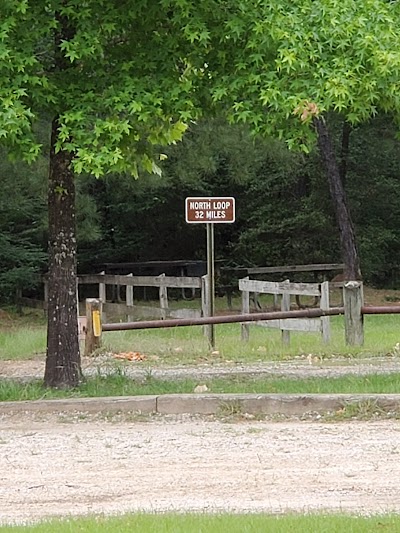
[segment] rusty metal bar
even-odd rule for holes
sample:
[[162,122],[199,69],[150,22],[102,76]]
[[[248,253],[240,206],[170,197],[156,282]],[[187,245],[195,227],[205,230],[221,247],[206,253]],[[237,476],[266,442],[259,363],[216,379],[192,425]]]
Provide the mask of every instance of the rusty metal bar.
[[361,308],[362,314],[400,314],[400,306],[364,306]]
[[331,316],[344,314],[344,307],[335,307],[325,310],[319,309],[308,309],[293,311],[281,312],[283,311],[222,316],[182,319],[153,320],[149,321],[143,321],[124,323],[111,323],[102,325],[102,331],[114,331],[173,327],[203,325],[212,324],[235,323],[259,321],[284,319],[289,318],[315,318],[323,316]]

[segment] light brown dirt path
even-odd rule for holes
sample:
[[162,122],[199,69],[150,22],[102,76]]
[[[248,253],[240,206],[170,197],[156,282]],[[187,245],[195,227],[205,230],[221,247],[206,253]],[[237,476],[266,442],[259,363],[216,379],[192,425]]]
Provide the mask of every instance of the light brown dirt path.
[[380,513],[400,510],[400,423],[392,421],[338,423],[249,421],[229,423],[207,418],[175,417],[151,418],[147,421],[106,421],[93,418],[69,420],[62,424],[57,416],[35,421],[29,414],[15,417],[3,417],[0,421],[0,523],[30,521],[56,515],[103,513],[109,514],[140,510],[153,511],[180,510],[285,512],[289,510],[300,512],[322,510],[361,513]]
[[[113,373],[117,367],[123,368],[126,374],[134,378],[142,379],[150,374],[156,379],[182,379],[194,377],[201,379],[207,379],[219,376],[245,375],[256,376],[283,376],[289,378],[328,377],[337,377],[350,374],[357,375],[400,373],[400,357],[372,357],[368,359],[362,358],[344,358],[330,359],[321,361],[317,358],[294,359],[285,361],[270,361],[249,363],[215,364],[204,364],[175,366],[151,365],[146,362],[133,362],[124,364],[110,356],[82,357],[82,368],[85,375]],[[0,360],[0,378],[22,379],[26,380],[43,377],[45,365],[44,357],[31,360]]]

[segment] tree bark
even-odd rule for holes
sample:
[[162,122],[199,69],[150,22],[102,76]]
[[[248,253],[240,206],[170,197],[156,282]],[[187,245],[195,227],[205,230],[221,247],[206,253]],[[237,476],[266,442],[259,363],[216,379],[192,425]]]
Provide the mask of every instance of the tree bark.
[[76,239],[75,214],[75,190],[74,175],[71,168],[72,154],[62,150],[56,153],[55,149],[58,133],[58,120],[54,119],[52,125],[48,198],[49,234],[49,261],[47,349],[44,382],[47,387],[68,388],[77,386],[81,379],[81,367],[78,334],[77,294]]
[[332,141],[324,117],[314,117],[313,121],[317,134],[319,149],[326,172],[331,196],[333,203],[337,222],[339,229],[342,258],[344,265],[344,273],[345,279],[356,280],[361,280],[360,264],[353,224],[347,202],[346,195],[341,178],[339,166],[336,157]]

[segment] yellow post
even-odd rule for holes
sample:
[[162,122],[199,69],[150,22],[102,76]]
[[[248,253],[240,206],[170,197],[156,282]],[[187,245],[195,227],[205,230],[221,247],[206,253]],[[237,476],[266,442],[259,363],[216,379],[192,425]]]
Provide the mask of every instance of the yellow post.
[[101,336],[102,332],[101,321],[102,304],[101,300],[92,298],[90,299],[86,299],[86,334],[84,356],[90,356],[97,349],[101,347]]

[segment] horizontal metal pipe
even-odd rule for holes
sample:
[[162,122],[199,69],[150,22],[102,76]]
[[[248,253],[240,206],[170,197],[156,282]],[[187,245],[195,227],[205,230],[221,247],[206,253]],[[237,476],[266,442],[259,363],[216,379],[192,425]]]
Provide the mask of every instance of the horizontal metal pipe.
[[362,314],[399,314],[400,312],[400,306],[363,306],[361,309]]
[[283,312],[282,311],[234,315],[181,319],[173,319],[159,320],[143,321],[123,323],[118,323],[102,324],[102,331],[113,331],[172,327],[230,323],[236,323],[269,320],[274,320],[290,318],[315,318],[323,316],[331,316],[344,314],[344,307],[335,307],[327,310],[318,309],[309,309]]

